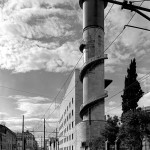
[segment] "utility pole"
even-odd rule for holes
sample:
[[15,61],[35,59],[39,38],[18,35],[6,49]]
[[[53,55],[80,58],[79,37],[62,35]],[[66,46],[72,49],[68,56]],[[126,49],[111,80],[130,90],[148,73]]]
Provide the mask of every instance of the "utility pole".
[[46,150],[45,147],[45,117],[44,120],[44,150]]
[[42,135],[41,137],[41,150],[42,150]]
[[24,136],[24,115],[23,115],[22,128],[22,150],[26,150],[25,149]]
[[56,129],[56,150],[57,150],[57,127]]

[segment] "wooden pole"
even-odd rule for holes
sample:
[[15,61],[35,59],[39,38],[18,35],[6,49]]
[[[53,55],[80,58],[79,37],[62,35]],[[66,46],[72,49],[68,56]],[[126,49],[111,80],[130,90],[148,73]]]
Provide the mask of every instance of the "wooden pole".
[[45,117],[44,120],[44,150],[46,150],[45,147]]
[[24,114],[23,116],[22,129],[22,150],[26,150],[25,149],[24,136]]

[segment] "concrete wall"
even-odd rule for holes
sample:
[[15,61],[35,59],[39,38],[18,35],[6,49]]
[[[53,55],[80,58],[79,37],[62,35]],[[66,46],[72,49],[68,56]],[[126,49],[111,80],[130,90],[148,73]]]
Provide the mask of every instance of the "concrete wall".
[[[89,143],[94,139],[100,136],[101,134],[101,132],[104,127],[104,122],[103,120],[101,121],[91,121],[91,125],[90,126],[89,121],[83,121],[79,123],[76,127],[76,148],[74,149],[79,150],[85,150],[85,145],[87,146],[89,146]],[[84,146],[83,144],[84,142],[85,144]]]
[[75,86],[75,122],[76,126],[79,122],[83,121],[82,120],[79,114],[81,105],[82,105],[83,99],[83,86],[80,80],[79,79],[79,71],[76,71],[75,78],[77,84]]

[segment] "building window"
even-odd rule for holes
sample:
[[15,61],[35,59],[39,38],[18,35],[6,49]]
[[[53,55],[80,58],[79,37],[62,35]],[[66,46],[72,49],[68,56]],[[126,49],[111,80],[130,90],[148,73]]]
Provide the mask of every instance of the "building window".
[[64,115],[65,117],[66,111],[65,109]]
[[72,122],[72,129],[74,126],[74,122]]
[[73,115],[73,109],[72,111],[72,117]]
[[71,101],[69,104],[69,109],[71,106]]
[[71,140],[71,135],[69,135],[69,140]]
[[72,145],[72,150],[73,150],[73,146]]
[[73,103],[73,97],[72,99],[72,105]]
[[72,141],[73,139],[73,133],[72,135]]
[[66,123],[66,118],[64,121],[64,126]]
[[69,120],[71,117],[71,113],[69,113]]
[[67,112],[68,110],[68,105],[67,107]]
[[66,127],[64,130],[64,135],[66,132]]

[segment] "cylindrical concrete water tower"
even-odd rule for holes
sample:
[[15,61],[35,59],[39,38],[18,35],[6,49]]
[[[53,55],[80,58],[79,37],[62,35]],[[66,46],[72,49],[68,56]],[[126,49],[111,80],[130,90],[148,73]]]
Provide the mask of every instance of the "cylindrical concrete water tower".
[[81,149],[90,149],[90,147],[92,139],[99,137],[102,129],[103,129],[105,120],[104,115],[104,98],[107,97],[107,93],[104,89],[111,83],[111,80],[104,80],[104,60],[108,58],[106,54],[104,54],[104,8],[108,5],[106,4],[108,3],[103,0],[79,0],[80,7],[83,9],[83,42],[80,47],[80,51],[83,53],[84,57],[84,65],[80,73],[80,79],[82,83],[83,81],[83,104],[80,109],[80,115],[83,121],[77,126],[77,132],[78,138],[77,147]]

